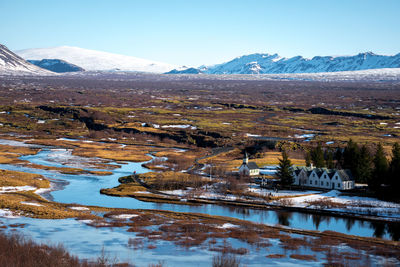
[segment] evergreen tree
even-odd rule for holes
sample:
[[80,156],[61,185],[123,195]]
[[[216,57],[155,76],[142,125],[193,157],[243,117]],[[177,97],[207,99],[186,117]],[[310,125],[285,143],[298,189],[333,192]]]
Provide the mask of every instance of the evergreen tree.
[[310,167],[311,165],[311,155],[310,151],[307,151],[306,153],[305,162],[307,167]]
[[326,154],[326,167],[329,169],[333,169],[335,166],[333,158],[333,152],[330,150],[328,150]]
[[399,189],[400,183],[400,147],[399,143],[396,142],[393,146],[392,151],[392,158],[391,160],[389,170],[390,168],[390,179],[389,183],[392,187],[392,191],[395,191]]
[[335,157],[336,162],[335,167],[338,169],[342,169],[343,167],[343,155],[342,150],[339,146],[336,150]]
[[314,167],[320,168],[325,167],[325,164],[324,153],[322,149],[321,143],[318,143],[318,146],[314,149],[311,152],[311,156],[313,163],[316,166]]
[[277,170],[277,177],[281,179],[281,184],[285,186],[293,184],[294,180],[293,173],[292,164],[287,155],[286,151],[283,151],[282,154],[282,159],[279,159],[279,164]]
[[353,174],[357,174],[357,170],[359,159],[359,148],[357,144],[350,139],[348,142],[346,147],[343,153],[343,166],[341,166],[345,169],[350,169]]
[[379,143],[373,160],[374,166],[372,176],[368,184],[371,189],[375,191],[379,190],[381,184],[384,183],[387,178],[389,166],[384,151],[383,146]]
[[372,171],[373,171],[372,166],[372,159],[371,154],[368,148],[364,145],[360,148],[359,160],[357,165],[357,169],[355,175],[354,173],[357,182],[366,183],[371,179]]

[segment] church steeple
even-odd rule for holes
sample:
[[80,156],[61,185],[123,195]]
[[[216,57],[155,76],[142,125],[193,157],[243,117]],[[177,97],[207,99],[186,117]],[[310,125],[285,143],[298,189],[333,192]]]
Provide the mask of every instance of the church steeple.
[[245,151],[243,160],[243,164],[246,164],[247,166],[248,162],[248,156],[246,151]]

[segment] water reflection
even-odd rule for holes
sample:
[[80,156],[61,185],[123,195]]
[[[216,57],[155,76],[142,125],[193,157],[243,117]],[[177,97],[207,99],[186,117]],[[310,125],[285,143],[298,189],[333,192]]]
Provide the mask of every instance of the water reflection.
[[400,225],[399,223],[395,223],[387,222],[389,223],[381,222],[370,222],[370,226],[374,231],[373,236],[378,238],[382,238],[386,235],[389,235],[393,241],[399,241],[400,237]]
[[275,212],[277,213],[278,223],[285,226],[291,226],[291,224],[290,222],[293,216],[292,212],[280,211]]
[[[100,189],[113,187],[118,184],[118,178],[122,176],[127,175],[135,171],[139,173],[147,172],[148,170],[142,167],[140,163],[129,163],[121,165],[118,169],[112,170],[113,174],[108,176],[84,175],[68,175],[50,171],[34,169],[14,165],[0,164],[0,169],[5,169],[37,173],[59,181],[66,181],[64,185],[51,193],[55,201],[65,203],[74,203],[86,205],[94,205],[108,207],[140,209],[153,209],[166,210],[180,212],[191,212],[230,217],[261,223],[273,225],[279,224],[300,229],[325,231],[330,230],[352,235],[365,236],[374,236],[382,238],[391,238],[398,241],[400,237],[400,223],[385,222],[377,223],[372,223],[358,219],[346,218],[315,214],[311,213],[276,210],[256,209],[233,206],[222,206],[209,204],[198,206],[194,206],[145,202],[140,201],[132,198],[121,198],[105,196],[99,193]],[[52,151],[45,149],[35,155],[23,157],[30,161],[40,160],[47,165],[58,164],[47,159],[52,156]]]

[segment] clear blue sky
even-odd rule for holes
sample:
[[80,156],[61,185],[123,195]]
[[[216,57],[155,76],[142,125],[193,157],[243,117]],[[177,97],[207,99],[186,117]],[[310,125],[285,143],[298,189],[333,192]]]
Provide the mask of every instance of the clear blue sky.
[[128,55],[181,65],[195,65],[221,63],[241,55],[253,53],[276,53],[286,57],[301,55],[308,57],[319,55],[347,55],[370,51],[380,54],[396,54],[400,52],[400,0],[244,0],[240,1],[226,0],[72,0],[0,0],[0,42],[13,50],[67,45]]

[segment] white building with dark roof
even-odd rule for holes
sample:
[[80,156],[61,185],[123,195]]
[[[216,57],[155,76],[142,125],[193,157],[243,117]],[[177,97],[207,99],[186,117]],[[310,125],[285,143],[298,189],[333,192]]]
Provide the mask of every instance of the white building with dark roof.
[[238,171],[240,175],[249,176],[256,176],[260,174],[260,171],[258,165],[254,162],[249,162],[247,153],[245,152],[242,165],[239,167],[239,171]]
[[355,188],[355,182],[350,170],[342,170],[322,168],[304,167],[299,167],[295,166],[293,168],[294,184],[303,186],[319,188],[324,189],[349,190]]

